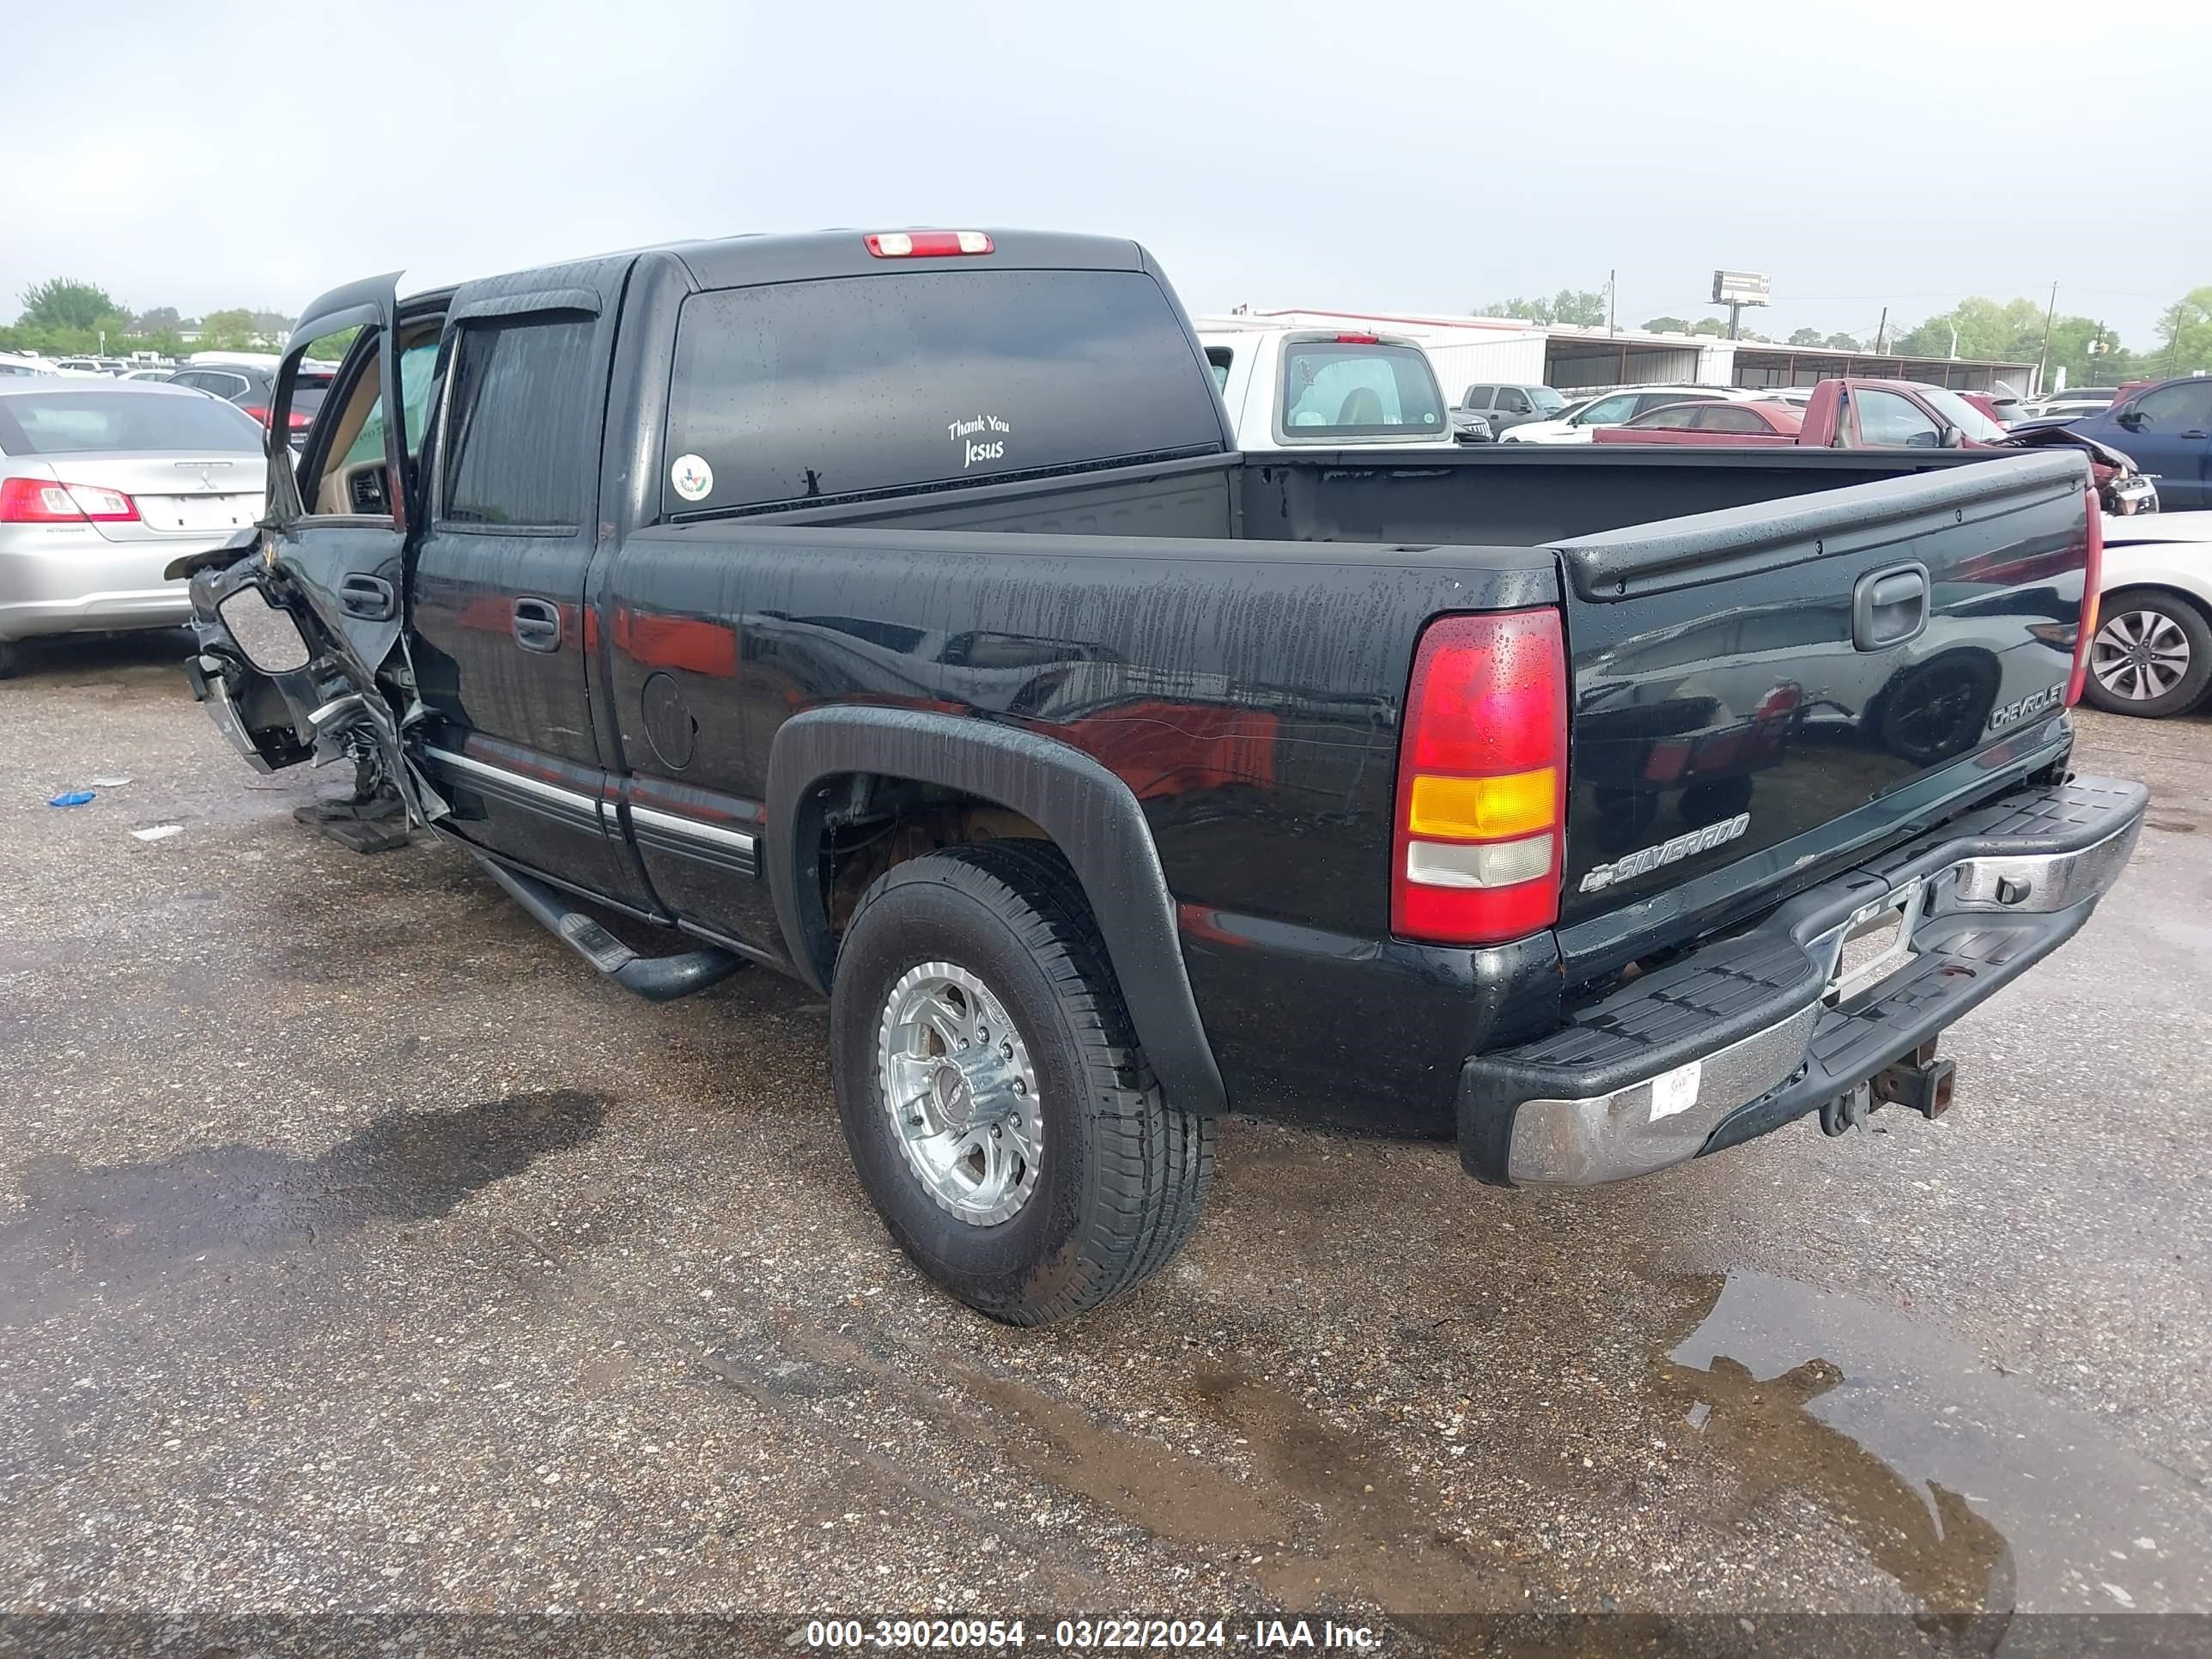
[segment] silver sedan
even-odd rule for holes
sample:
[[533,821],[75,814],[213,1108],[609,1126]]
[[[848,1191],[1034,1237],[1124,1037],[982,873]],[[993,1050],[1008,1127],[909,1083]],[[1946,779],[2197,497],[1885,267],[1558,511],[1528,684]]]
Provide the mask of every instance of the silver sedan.
[[191,616],[185,582],[166,580],[162,570],[178,555],[221,544],[261,516],[264,472],[262,429],[252,417],[220,398],[155,382],[36,376],[0,380],[0,678],[16,667],[21,641],[40,635],[182,626]]

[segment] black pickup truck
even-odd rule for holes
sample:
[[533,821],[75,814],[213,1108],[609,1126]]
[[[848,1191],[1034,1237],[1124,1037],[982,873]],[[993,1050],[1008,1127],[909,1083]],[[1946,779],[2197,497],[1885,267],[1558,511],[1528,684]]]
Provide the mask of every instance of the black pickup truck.
[[576,261],[401,300],[386,277],[329,294],[297,325],[270,426],[282,434],[304,349],[357,331],[301,453],[274,453],[265,525],[189,568],[201,648],[186,666],[198,696],[253,765],[345,757],[618,984],[652,998],[686,994],[757,962],[828,993],[838,1109],[863,1182],[894,1235],[933,1279],[988,1315],[1030,1324],[1078,1313],[1156,1272],[1195,1225],[1223,1109],[1287,1109],[1455,1136],[1467,1170],[1492,1183],[1602,1182],[1716,1152],[1810,1113],[1838,1133],[1885,1102],[1941,1112],[1952,1088],[1936,1034],[2078,930],[2130,855],[2145,792],[2068,770],[2099,529],[2078,454],[1528,448],[1237,454],[1201,348],[1153,260],[1131,242],[1053,234],[914,232],[725,239]]

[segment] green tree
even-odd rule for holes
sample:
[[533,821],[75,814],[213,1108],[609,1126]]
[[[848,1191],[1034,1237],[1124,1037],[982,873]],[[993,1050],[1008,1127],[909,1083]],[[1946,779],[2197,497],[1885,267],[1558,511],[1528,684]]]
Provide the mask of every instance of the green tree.
[[232,308],[210,312],[201,319],[199,348],[203,349],[243,350],[250,349],[254,331],[252,313],[246,308]]
[[2179,375],[2212,368],[2212,286],[2194,289],[2163,312],[2155,328],[2162,347],[2154,358],[2158,374]]
[[1641,326],[1644,331],[1686,333],[1690,331],[1691,325],[1688,319],[1671,315],[1663,315],[1646,320]]
[[1489,303],[1479,308],[1474,315],[1518,319],[1544,325],[1559,324],[1587,326],[1599,325],[1607,320],[1606,296],[1603,290],[1576,290],[1563,288],[1553,298],[1519,297]]
[[1555,320],[1562,324],[1583,326],[1594,326],[1604,324],[1607,318],[1607,298],[1603,290],[1575,290],[1562,289],[1553,301]]
[[1526,298],[1517,296],[1508,300],[1491,302],[1478,308],[1474,314],[1486,317],[1517,319],[1541,324],[1549,324],[1555,320],[1551,302],[1540,297]]
[[[2114,383],[2149,372],[2152,359],[2127,350],[2112,330],[2096,319],[2072,314],[2049,315],[2048,304],[2021,297],[2002,303],[1984,296],[1969,296],[1950,309],[1895,336],[1890,349],[1899,355],[1945,358],[1955,352],[1960,358],[2046,363],[2045,385],[2055,383],[2057,369],[2064,368],[2069,386]],[[2212,367],[2212,352],[2203,360]]]
[[1819,330],[1808,326],[1797,329],[1789,337],[1786,343],[1796,347],[1814,347],[1823,344],[1823,337]]
[[349,329],[319,338],[308,347],[306,355],[308,359],[321,362],[337,362],[343,359],[358,332],[358,329]]
[[33,328],[121,332],[128,326],[131,314],[99,285],[58,276],[25,289],[21,295],[24,309],[18,325]]
[[181,324],[180,314],[174,307],[160,307],[141,313],[135,318],[131,326],[132,334],[153,334],[164,330],[173,331]]
[[1820,343],[1828,349],[1856,354],[1867,349],[1862,343],[1848,333],[1836,332],[1826,337]]

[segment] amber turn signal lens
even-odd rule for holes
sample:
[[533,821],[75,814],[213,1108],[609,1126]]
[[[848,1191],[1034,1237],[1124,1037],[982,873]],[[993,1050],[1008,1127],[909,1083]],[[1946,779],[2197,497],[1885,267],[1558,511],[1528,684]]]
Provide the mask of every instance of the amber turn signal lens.
[[1553,826],[1558,793],[1556,770],[1547,767],[1508,775],[1470,778],[1420,775],[1413,779],[1407,828],[1412,836],[1457,840],[1494,840],[1526,835]]

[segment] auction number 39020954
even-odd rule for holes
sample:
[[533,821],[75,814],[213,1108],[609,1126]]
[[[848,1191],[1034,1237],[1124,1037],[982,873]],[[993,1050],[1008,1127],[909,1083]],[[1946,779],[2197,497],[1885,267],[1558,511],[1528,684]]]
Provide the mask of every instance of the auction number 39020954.
[[1030,1635],[1026,1620],[939,1619],[916,1620],[834,1620],[809,1621],[802,1635],[809,1649],[893,1651],[908,1650],[995,1651],[1024,1650],[1032,1643],[1048,1650],[1171,1650],[1235,1646],[1256,1650],[1332,1649],[1365,1653],[1378,1645],[1370,1629],[1323,1621],[1317,1629],[1304,1620],[1264,1620],[1232,1628],[1222,1619],[1109,1618],[1061,1619]]

